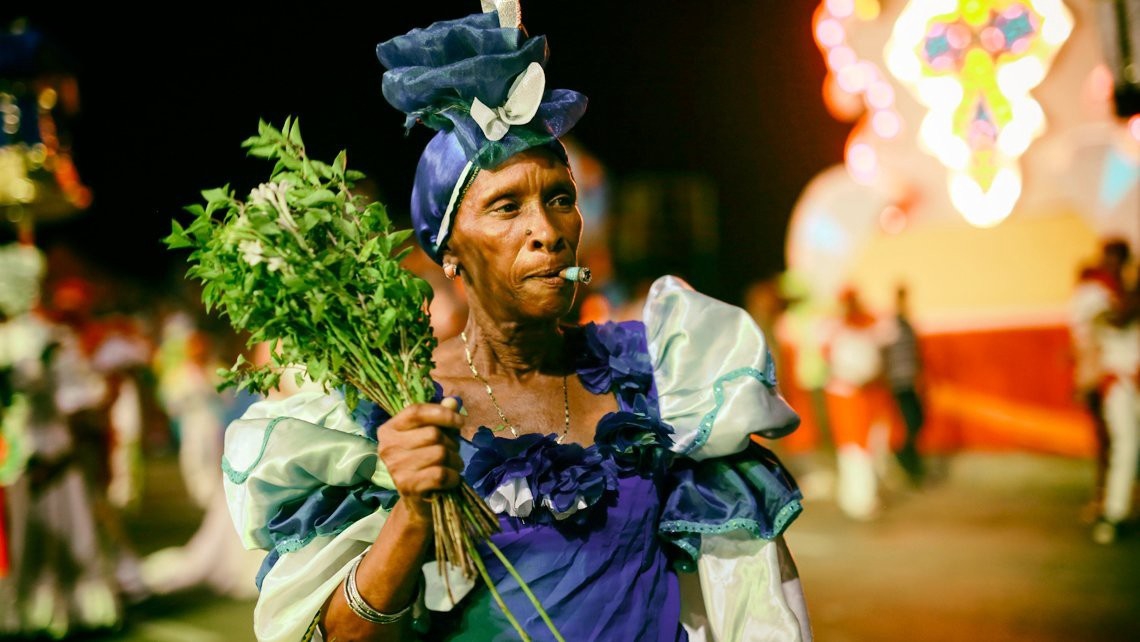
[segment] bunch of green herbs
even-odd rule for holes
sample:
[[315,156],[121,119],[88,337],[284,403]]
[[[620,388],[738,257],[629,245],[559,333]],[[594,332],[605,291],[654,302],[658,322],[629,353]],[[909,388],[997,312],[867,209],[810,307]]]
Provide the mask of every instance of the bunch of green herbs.
[[[190,248],[188,276],[200,280],[205,307],[228,318],[234,329],[248,334],[249,347],[266,341],[271,347],[269,363],[259,366],[240,356],[231,368],[220,371],[223,388],[233,386],[263,395],[276,388],[290,371],[300,386],[306,376],[327,389],[343,389],[348,407],[354,408],[362,395],[393,416],[409,405],[426,402],[434,396],[432,353],[436,345],[427,308],[432,294],[430,285],[400,265],[411,249],[404,246],[412,231],[395,229],[382,203],[368,201],[354,191],[354,184],[365,176],[347,168],[343,150],[330,164],[308,157],[296,119],[287,119],[281,130],[260,121],[257,134],[242,143],[251,156],[276,161],[268,181],[253,189],[243,201],[229,186],[203,191],[204,203],[186,207],[193,219],[185,227],[175,220],[165,242],[170,249]],[[436,556],[445,581],[444,564],[460,567],[469,578],[479,574],[523,640],[531,639],[506,607],[488,575],[476,545],[485,542],[522,587],[558,641],[562,639],[539,602],[488,536],[499,530],[498,518],[466,482],[455,490],[432,498]]]

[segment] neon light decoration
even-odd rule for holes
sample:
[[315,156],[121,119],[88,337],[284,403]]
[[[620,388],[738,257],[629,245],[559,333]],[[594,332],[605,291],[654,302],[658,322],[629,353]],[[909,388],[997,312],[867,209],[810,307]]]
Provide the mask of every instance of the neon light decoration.
[[[879,0],[824,0],[816,10],[813,19],[813,34],[828,66],[828,76],[825,80],[824,96],[830,110],[842,120],[858,120],[847,140],[845,152],[845,162],[849,175],[860,184],[873,184],[879,177],[879,162],[872,136],[886,141],[898,136],[904,124],[895,107],[895,92],[884,72],[872,60],[860,59],[848,41],[848,30],[854,22],[874,20],[880,13]],[[850,107],[835,104],[829,90],[838,91],[859,101],[855,112],[849,113]]]
[[951,202],[971,224],[981,227],[995,226],[1009,215],[1021,193],[1021,174],[1017,160],[1045,129],[1045,119],[1040,104],[1028,94],[1043,80],[1056,53],[1069,36],[1073,25],[1071,14],[1060,0],[911,0],[899,15],[885,50],[888,70],[909,88],[929,110],[920,127],[919,138],[926,151],[939,159],[948,169]]

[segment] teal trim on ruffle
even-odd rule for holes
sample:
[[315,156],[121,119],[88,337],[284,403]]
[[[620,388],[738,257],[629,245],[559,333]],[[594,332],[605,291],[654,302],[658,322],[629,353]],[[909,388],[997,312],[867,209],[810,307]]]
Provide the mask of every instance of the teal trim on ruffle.
[[720,524],[706,524],[697,522],[679,521],[662,522],[658,528],[658,532],[671,533],[720,534],[738,530],[745,530],[758,539],[765,539],[759,522],[746,518],[734,518]]
[[751,377],[770,388],[775,385],[768,373],[762,371],[752,367],[743,367],[731,371],[717,378],[713,385],[715,403],[714,408],[703,417],[699,425],[698,434],[691,444],[684,449],[680,454],[687,455],[702,447],[708,440],[713,425],[724,403],[724,384],[744,376]]
[[[765,536],[761,524],[754,520],[746,518],[734,518],[719,524],[709,524],[680,520],[662,522],[658,528],[658,534],[711,534],[718,535],[740,530],[746,531],[753,537],[757,539],[771,540],[783,534],[789,525],[803,510],[800,500],[793,499],[779,510],[775,516],[771,536]],[[691,572],[695,567],[688,562],[696,563],[700,556],[700,550],[683,539],[675,539],[669,538],[669,542],[689,555],[690,560],[679,560],[674,564],[680,571]]]
[[773,526],[775,535],[773,537],[783,534],[790,525],[790,524],[803,510],[802,503],[797,499],[790,502],[779,510],[774,520]]
[[268,424],[263,435],[263,439],[258,454],[251,464],[245,470],[239,471],[235,470],[230,463],[227,457],[223,454],[221,465],[223,471],[230,482],[238,485],[244,484],[253,470],[261,460],[264,455],[272,432],[278,423],[283,420],[289,418],[284,416],[272,419]]
[[306,546],[318,537],[327,536],[335,537],[357,523],[355,520],[341,525],[331,531],[323,532],[318,528],[314,532],[301,536],[295,536],[286,538],[279,541],[274,544],[274,550],[281,555],[298,551]]

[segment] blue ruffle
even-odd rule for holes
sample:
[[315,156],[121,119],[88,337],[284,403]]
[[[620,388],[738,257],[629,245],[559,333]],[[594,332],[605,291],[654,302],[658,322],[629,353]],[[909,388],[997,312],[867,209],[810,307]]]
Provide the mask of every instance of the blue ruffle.
[[573,332],[570,337],[574,358],[575,368],[584,387],[595,394],[615,393],[622,411],[644,413],[659,420],[656,389],[653,377],[652,363],[649,356],[645,324],[638,321],[611,322],[600,325],[591,323]]
[[703,534],[719,534],[741,530],[757,538],[772,539],[782,534],[802,510],[802,495],[795,481],[771,452],[753,442],[744,452],[728,457],[699,461],[681,459],[675,463],[670,475],[672,485],[667,491],[658,531],[660,536],[680,552],[675,564],[682,570],[692,570],[700,553],[700,539]]
[[323,486],[297,502],[281,506],[267,525],[273,547],[261,566],[256,581],[259,590],[265,576],[282,554],[298,550],[319,536],[336,535],[357,521],[381,509],[390,510],[398,500],[398,493],[394,490],[379,488],[367,482],[353,487]]

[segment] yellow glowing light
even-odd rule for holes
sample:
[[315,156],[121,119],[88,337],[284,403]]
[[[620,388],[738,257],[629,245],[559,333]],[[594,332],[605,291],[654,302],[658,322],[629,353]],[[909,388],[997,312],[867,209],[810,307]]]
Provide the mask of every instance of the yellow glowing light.
[[1011,213],[1022,189],[1017,160],[1045,129],[1044,112],[1029,92],[1042,82],[1056,53],[1072,31],[1072,15],[1060,0],[910,0],[900,13],[884,52],[888,68],[930,110],[920,126],[919,141],[926,151],[939,159],[951,172],[949,185],[952,204],[975,226],[995,225]]
[[57,93],[54,89],[49,87],[43,90],[38,97],[38,103],[40,108],[46,110],[50,110],[54,108],[58,98]]
[[960,14],[965,21],[972,26],[981,26],[987,21],[990,15],[991,3],[980,0],[965,0],[960,7]]
[[963,215],[969,223],[978,227],[993,227],[1008,217],[1020,196],[1021,182],[1019,174],[1014,170],[1007,168],[998,171],[988,191],[983,191],[976,181],[969,176],[956,173],[951,175],[949,190],[952,203]]
[[880,4],[878,0],[856,0],[855,5],[855,14],[858,19],[864,21],[868,21],[873,20],[878,17],[881,10]]
[[37,168],[43,165],[47,156],[46,146],[42,143],[37,143],[31,147],[27,154],[27,161],[33,168]]

